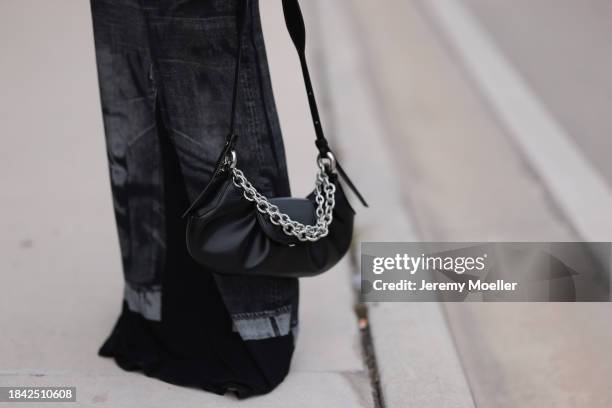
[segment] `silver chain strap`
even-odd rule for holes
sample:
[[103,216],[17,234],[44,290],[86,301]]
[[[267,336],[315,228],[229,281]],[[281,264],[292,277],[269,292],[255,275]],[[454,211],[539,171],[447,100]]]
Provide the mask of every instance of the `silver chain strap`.
[[[258,211],[268,217],[271,223],[280,226],[285,234],[295,237],[304,242],[309,241],[313,242],[328,235],[329,231],[329,227],[333,219],[333,211],[335,204],[335,195],[336,187],[329,179],[328,171],[333,171],[336,162],[333,157],[330,153],[328,158],[322,159],[318,158],[318,171],[316,176],[315,199],[317,206],[315,214],[317,219],[315,225],[306,225],[292,219],[286,214],[281,212],[278,207],[270,202],[267,198],[257,191],[255,187],[247,180],[242,171],[235,167],[235,154],[233,164],[231,167],[234,185],[241,189],[245,198],[250,201],[255,203]],[[330,160],[326,163],[324,160]]]

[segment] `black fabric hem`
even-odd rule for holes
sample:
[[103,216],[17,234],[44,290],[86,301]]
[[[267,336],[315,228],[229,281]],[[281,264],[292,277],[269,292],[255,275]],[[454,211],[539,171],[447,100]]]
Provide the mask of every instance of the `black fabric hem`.
[[[151,333],[142,332],[146,325],[157,326],[161,323],[148,321],[138,314],[130,311],[124,303],[124,309],[111,334],[98,351],[100,356],[114,359],[119,368],[132,372],[141,372],[146,375],[175,385],[199,388],[220,395],[231,393],[240,399],[269,393],[284,380],[289,370],[289,363],[293,350],[293,335],[289,335],[254,341],[242,341],[237,333],[232,333],[232,337],[225,340],[227,351],[239,357],[234,359],[215,353],[205,352],[195,357],[174,356],[162,347]],[[265,373],[261,368],[261,363],[265,364]]]

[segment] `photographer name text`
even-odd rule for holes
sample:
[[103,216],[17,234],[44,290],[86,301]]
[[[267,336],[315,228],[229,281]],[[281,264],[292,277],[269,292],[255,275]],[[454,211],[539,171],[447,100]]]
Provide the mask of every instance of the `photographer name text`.
[[467,282],[432,282],[424,280],[415,281],[403,279],[395,282],[386,282],[382,280],[375,280],[372,284],[373,289],[379,291],[447,291],[451,292],[478,291],[515,291],[518,284],[517,282],[508,282],[500,279],[493,282],[484,282],[480,280],[476,280]]

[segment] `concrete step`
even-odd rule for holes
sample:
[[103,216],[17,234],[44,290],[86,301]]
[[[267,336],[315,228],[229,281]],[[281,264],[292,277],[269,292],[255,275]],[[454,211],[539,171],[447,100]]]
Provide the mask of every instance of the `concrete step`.
[[[356,236],[359,241],[415,241],[418,236],[404,197],[405,180],[402,176],[402,166],[397,163],[390,133],[392,128],[381,113],[383,99],[373,86],[370,68],[363,38],[372,33],[360,32],[361,28],[355,25],[356,9],[367,7],[370,17],[384,9],[390,14],[398,11],[392,7],[387,8],[375,3],[344,1],[331,2],[317,1],[318,32],[317,55],[324,55],[318,66],[325,83],[329,85],[325,112],[333,112],[331,131],[332,139],[343,165],[366,197],[372,207],[364,209],[355,201],[357,216]],[[368,304],[370,328],[382,391],[381,403],[388,407],[474,407],[471,394],[439,304],[415,303]],[[358,260],[359,250],[356,246],[354,253]]]

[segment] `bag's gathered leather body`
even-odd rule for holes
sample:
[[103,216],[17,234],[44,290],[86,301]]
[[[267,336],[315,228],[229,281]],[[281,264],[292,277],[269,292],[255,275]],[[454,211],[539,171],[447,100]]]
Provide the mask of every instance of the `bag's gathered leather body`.
[[[187,229],[187,243],[189,252],[198,263],[217,273],[249,275],[295,277],[304,277],[317,275],[329,269],[339,261],[349,248],[352,236],[354,213],[336,179],[335,208],[328,236],[313,242],[301,242],[296,238],[285,234],[280,226],[276,225],[254,208],[255,204],[245,199],[242,190],[235,186],[228,171],[218,176],[217,181],[209,186],[203,199],[204,204],[189,218]],[[293,219],[308,225],[313,224],[315,219],[315,204],[311,195],[307,198],[279,198],[270,200]]]
[[[238,181],[235,170],[236,160],[234,149],[236,141],[235,126],[236,104],[238,93],[237,79],[240,68],[240,52],[243,34],[244,23],[249,7],[248,0],[244,0],[242,16],[239,20],[238,31],[239,36],[230,131],[225,148],[221,154],[211,180],[204,190],[185,213],[188,218],[186,237],[187,248],[194,260],[214,273],[236,275],[288,277],[305,277],[317,275],[330,269],[345,255],[351,244],[355,212],[348,201],[340,184],[338,173],[366,207],[365,201],[335,159],[323,134],[305,59],[305,28],[297,0],[283,0],[283,9],[287,26],[300,58],[316,134],[316,144],[319,151],[319,168],[327,182],[327,197],[322,196],[320,184],[307,198],[294,198],[288,197],[265,199],[264,208],[274,207],[277,212],[273,218],[268,215]],[[308,238],[303,235],[289,234],[286,228],[293,229],[295,225],[312,226],[319,225],[323,212],[320,207],[325,199],[333,203],[323,232]],[[279,222],[278,214],[285,214],[294,224],[287,226]]]

